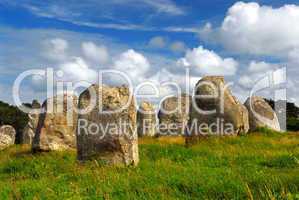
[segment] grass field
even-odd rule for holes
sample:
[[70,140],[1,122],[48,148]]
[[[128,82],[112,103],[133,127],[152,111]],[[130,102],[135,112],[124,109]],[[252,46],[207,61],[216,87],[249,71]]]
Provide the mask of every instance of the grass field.
[[253,133],[247,136],[220,138],[212,137],[202,140],[199,144],[189,148],[184,147],[184,139],[179,137],[152,139],[148,138],[140,139],[140,164],[137,168],[130,167],[126,168],[101,166],[95,160],[82,164],[76,162],[76,152],[56,152],[33,155],[28,147],[15,146],[0,152],[0,199],[140,199],[299,199],[299,134],[292,133],[280,134],[265,130],[258,133]]

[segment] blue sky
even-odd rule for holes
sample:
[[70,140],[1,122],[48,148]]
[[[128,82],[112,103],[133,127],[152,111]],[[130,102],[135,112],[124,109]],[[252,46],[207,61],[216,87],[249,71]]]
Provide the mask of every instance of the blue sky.
[[[111,3],[98,3],[99,1],[88,0],[81,4],[79,0],[71,1],[42,1],[22,0],[20,1],[0,0],[0,21],[1,25],[17,28],[28,28],[32,29],[37,28],[50,28],[74,31],[76,32],[99,33],[105,35],[111,36],[125,43],[133,45],[140,42],[145,42],[151,37],[158,35],[162,35],[170,37],[174,39],[183,39],[190,47],[198,45],[198,37],[188,31],[184,32],[175,32],[167,31],[167,28],[189,28],[198,29],[207,22],[212,22],[216,24],[220,24],[229,8],[237,1],[232,0],[194,1],[187,0],[173,1],[156,1],[161,3],[166,2],[165,8],[159,8],[159,3],[155,6],[146,3],[142,0],[138,1],[121,0],[111,1]],[[259,1],[255,1],[263,4],[278,7],[287,3],[295,3],[298,1],[270,0],[263,0]],[[112,25],[116,26],[113,28],[97,28],[96,25]],[[77,25],[81,23],[90,23],[90,25]]]
[[[225,75],[227,80],[235,83],[233,89],[237,96],[244,101],[252,84],[259,75],[278,69],[282,66],[287,66],[289,74],[288,92],[290,100],[297,102],[296,87],[299,83],[293,77],[297,76],[297,69],[299,50],[299,3],[293,0],[288,1],[276,0],[246,1],[216,0],[212,1],[194,0],[118,0],[102,1],[90,0],[82,1],[74,0],[60,1],[14,0],[0,0],[0,99],[12,103],[11,92],[11,87],[16,77],[23,71],[27,69],[51,67],[65,71],[73,81],[80,79],[91,79],[88,75],[82,76],[81,66],[89,71],[103,69],[120,69],[138,77],[136,84],[145,80],[152,80],[158,82],[182,79],[182,70],[189,66],[194,81],[205,75]],[[43,92],[43,84],[34,80],[28,80],[23,87],[27,92],[22,95],[24,101],[31,101],[34,96],[41,100],[45,98]]]

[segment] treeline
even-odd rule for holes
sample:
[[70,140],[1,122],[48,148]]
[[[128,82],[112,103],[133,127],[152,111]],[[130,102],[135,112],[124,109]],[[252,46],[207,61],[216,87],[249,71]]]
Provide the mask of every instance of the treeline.
[[[282,104],[286,103],[286,107],[287,123],[287,130],[292,131],[298,131],[299,129],[299,107],[298,107],[293,103],[282,101],[278,101],[277,104],[280,105],[284,105]],[[267,99],[266,100],[271,106],[274,109],[275,102],[271,99],[272,100]]]
[[[10,105],[1,101],[0,102],[0,126],[5,125],[10,125],[14,127],[17,133],[16,138],[16,143],[17,143],[21,142],[19,141],[20,137],[19,137],[22,132],[28,121],[28,115],[22,112],[18,107]],[[27,104],[26,104],[27,106],[29,105]]]

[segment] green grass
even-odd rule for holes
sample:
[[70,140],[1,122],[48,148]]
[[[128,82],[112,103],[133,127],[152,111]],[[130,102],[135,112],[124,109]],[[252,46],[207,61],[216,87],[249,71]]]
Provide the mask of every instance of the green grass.
[[266,130],[258,130],[261,132],[239,137],[227,137],[219,138],[213,137],[202,140],[196,145],[189,148],[185,147],[183,138],[145,138],[140,140],[140,163],[137,168],[130,167],[126,168],[103,166],[94,161],[83,164],[76,162],[76,152],[54,152],[35,155],[31,154],[28,147],[15,146],[0,152],[0,199],[109,199],[299,199],[299,134],[283,134],[277,133]]

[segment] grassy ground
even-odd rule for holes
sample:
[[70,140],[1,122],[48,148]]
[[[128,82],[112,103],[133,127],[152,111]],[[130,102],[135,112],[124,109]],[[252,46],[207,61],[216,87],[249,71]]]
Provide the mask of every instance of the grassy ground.
[[75,152],[46,153],[32,156],[28,147],[12,147],[0,153],[0,199],[299,199],[299,135],[290,133],[286,134],[272,133],[264,130],[263,133],[256,133],[245,136],[225,138],[207,138],[191,148],[184,147],[184,138],[166,138],[154,139],[146,138],[140,140],[140,156],[141,162],[137,168],[122,168],[103,166],[99,166],[97,162],[93,161],[83,164],[77,163]]

